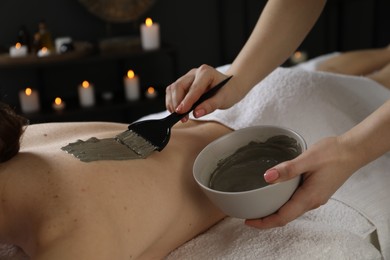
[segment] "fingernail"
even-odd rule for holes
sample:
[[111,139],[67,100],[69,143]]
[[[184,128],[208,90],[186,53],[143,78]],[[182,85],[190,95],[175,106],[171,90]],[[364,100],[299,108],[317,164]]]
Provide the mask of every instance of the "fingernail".
[[279,178],[279,174],[277,170],[275,169],[271,169],[267,171],[266,171],[264,175],[264,177],[265,181],[270,182],[272,182],[278,179]]
[[199,110],[194,111],[194,116],[197,118],[204,116],[206,113],[207,112],[203,109],[199,109]]
[[184,106],[184,104],[183,103],[179,104],[179,106],[174,110],[178,113],[180,113],[182,110]]

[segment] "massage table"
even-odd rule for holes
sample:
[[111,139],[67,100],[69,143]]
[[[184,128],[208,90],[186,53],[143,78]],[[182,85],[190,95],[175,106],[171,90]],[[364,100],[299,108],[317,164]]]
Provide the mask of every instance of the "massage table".
[[[283,227],[261,230],[245,226],[242,219],[228,217],[170,253],[166,260],[187,259],[300,259],[390,259],[390,192],[388,188],[390,184],[390,155],[388,153],[359,170],[338,190],[326,204],[301,216]],[[238,129],[254,125],[278,125],[293,129],[302,135],[309,146],[324,137],[343,133],[355,125],[390,98],[390,91],[379,84],[364,77],[356,77],[315,71],[316,66],[325,59],[338,53],[334,53],[316,58],[291,68],[279,68],[251,90],[243,100],[229,110],[218,110],[200,120],[216,121],[234,129]],[[0,260],[28,259],[17,247],[0,244]],[[141,119],[160,118],[166,115],[167,111],[147,116]],[[223,72],[229,65],[218,68]]]

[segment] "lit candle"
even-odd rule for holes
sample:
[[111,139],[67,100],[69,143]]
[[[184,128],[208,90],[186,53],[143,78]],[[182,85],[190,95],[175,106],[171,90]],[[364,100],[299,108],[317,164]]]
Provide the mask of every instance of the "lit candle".
[[151,18],[147,18],[145,22],[145,24],[141,24],[141,29],[140,27],[141,35],[141,43],[144,50],[149,50],[158,49],[160,46],[160,28],[158,23],[153,23],[152,19]]
[[140,92],[139,79],[137,75],[136,76],[133,70],[129,70],[124,78],[125,91],[126,99],[130,101],[134,101],[139,99],[140,97]]
[[24,90],[19,91],[19,96],[21,107],[23,113],[31,113],[36,112],[40,110],[39,97],[38,91],[34,90],[30,88],[27,88]]
[[60,97],[56,97],[52,105],[52,108],[57,111],[61,111],[65,109],[66,104],[65,103]]
[[147,92],[146,90],[145,96],[149,99],[153,99],[157,97],[157,92],[154,87],[148,87]]
[[80,105],[83,107],[89,107],[94,105],[95,104],[95,100],[94,89],[93,85],[91,84],[87,81],[83,81],[82,84],[79,85],[78,90]]
[[50,55],[50,51],[47,47],[43,47],[38,51],[37,56],[40,57],[45,57]]
[[303,51],[297,51],[290,57],[290,61],[294,64],[298,64],[303,62],[306,61],[308,57],[307,58],[307,53]]
[[27,46],[23,45],[22,46],[19,42],[14,45],[16,46],[11,46],[9,52],[11,57],[22,57],[27,55],[28,54],[28,50]]

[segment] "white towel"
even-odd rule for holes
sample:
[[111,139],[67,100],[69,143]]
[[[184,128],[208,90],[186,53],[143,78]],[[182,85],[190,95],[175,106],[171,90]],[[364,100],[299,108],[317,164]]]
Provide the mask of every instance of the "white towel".
[[381,255],[375,247],[364,239],[374,229],[373,225],[353,209],[335,200],[330,200],[326,205],[310,212],[293,222],[281,228],[260,230],[245,226],[242,219],[227,218],[209,230],[174,251],[168,256],[166,260],[189,259],[194,260],[213,259],[217,260],[244,259],[263,259],[268,260],[272,259],[279,260],[286,259],[290,260],[337,259],[371,259],[381,259]]

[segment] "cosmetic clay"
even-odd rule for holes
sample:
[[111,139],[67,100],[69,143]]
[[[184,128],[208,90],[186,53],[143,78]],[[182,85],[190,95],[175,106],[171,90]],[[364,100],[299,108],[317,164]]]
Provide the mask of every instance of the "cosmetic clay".
[[85,141],[79,140],[73,143],[70,143],[66,146],[60,148],[68,153],[73,155],[81,161],[86,162],[98,161],[105,160],[126,160],[141,159],[146,157],[137,153],[125,145],[120,143],[114,138],[110,138],[100,139],[93,137]]
[[284,161],[290,160],[298,156],[303,150],[295,139],[284,135],[280,135],[278,136],[272,137],[264,142],[251,142],[247,145],[240,148],[233,154],[221,160],[211,175],[209,186],[212,189],[227,192],[238,192],[252,190],[269,185],[265,181],[263,176],[265,171]]

